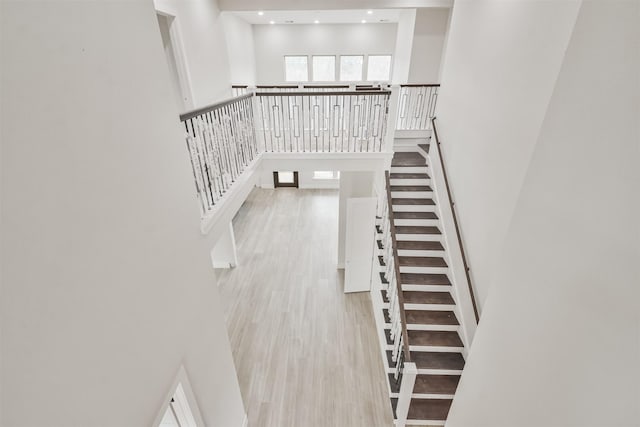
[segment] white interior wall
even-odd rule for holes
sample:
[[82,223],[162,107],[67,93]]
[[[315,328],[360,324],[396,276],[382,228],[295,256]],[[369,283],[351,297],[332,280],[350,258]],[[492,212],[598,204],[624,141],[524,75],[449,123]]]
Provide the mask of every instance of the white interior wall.
[[230,78],[232,84],[256,86],[256,74],[255,53],[253,33],[253,26],[242,19],[231,13],[224,13],[221,15],[229,60],[230,70]]
[[[314,171],[296,170],[298,173],[298,188],[303,189],[339,189],[339,179],[323,180],[318,180],[313,178]],[[260,184],[258,185],[262,188],[274,188],[273,175],[273,170],[269,169],[263,169],[261,172]],[[281,171],[288,171],[292,169],[277,169]]]
[[339,189],[339,179],[330,179],[326,180],[322,179],[313,179],[314,172],[310,171],[300,171],[299,174],[299,188],[304,189]]
[[[394,55],[397,24],[344,24],[276,25],[254,25],[253,29],[256,58],[257,84],[270,84],[285,83],[284,55],[348,55],[389,54]],[[364,69],[363,78],[366,78],[366,56]],[[336,67],[339,68],[339,58],[336,58]],[[309,58],[309,67],[311,67],[311,58]]]
[[177,22],[182,41],[183,50],[194,99],[194,108],[199,108],[216,102],[231,97],[231,83],[230,66],[221,14],[216,0],[193,0],[189,1],[175,0],[154,0],[154,4],[157,10],[175,17]]
[[49,1],[43,2],[3,2],[0,26],[2,45],[1,110],[2,114],[1,265],[0,325],[2,329],[0,381],[2,387],[0,424],[7,426],[150,426],[163,406],[180,366],[184,364],[206,425],[243,426],[244,410],[209,254],[212,244],[201,235],[191,168],[175,106],[154,8],[149,1],[103,2]]
[[438,128],[456,206],[479,305],[481,310],[489,292],[492,276],[522,184],[579,7],[579,2],[544,2],[525,0],[510,1],[492,0],[481,1],[459,0],[454,7],[437,110]]
[[[517,201],[493,279],[495,283],[489,297],[446,425],[451,426],[551,426],[578,427],[597,426],[628,427],[640,425],[639,365],[640,283],[638,264],[640,257],[639,204],[640,116],[640,26],[640,5],[636,2],[583,2]],[[476,180],[484,180],[480,168],[476,168]]]
[[408,83],[440,83],[440,71],[449,17],[451,8],[423,8],[416,11],[415,25],[413,35],[413,42],[411,51],[410,68],[408,74]]
[[395,54],[393,58],[392,81],[394,85],[407,83],[410,69],[412,47],[414,38],[414,29],[416,14],[416,9],[408,9],[401,12],[396,35]]

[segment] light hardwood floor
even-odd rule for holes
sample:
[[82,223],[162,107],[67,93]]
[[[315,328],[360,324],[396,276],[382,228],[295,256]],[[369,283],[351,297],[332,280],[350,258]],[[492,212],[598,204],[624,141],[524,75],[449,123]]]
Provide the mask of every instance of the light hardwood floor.
[[334,190],[304,190],[280,188],[275,190],[255,189],[233,221],[238,248],[239,266],[230,270],[216,270],[226,316],[229,336],[250,427],[268,426],[323,427],[328,426],[361,427],[393,426],[393,421],[369,293],[343,294],[343,272],[337,269],[337,234],[338,192]]

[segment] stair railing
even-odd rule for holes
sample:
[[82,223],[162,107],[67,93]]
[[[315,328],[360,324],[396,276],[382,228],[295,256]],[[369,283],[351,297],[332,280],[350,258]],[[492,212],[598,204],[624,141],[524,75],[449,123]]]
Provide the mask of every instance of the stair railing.
[[243,172],[248,165],[256,158],[259,152],[256,141],[252,101],[253,94],[248,94],[243,96],[237,97],[180,115],[180,119],[185,128],[185,138],[192,165],[194,179],[202,216],[206,215]]
[[319,91],[300,90],[296,91],[264,91],[258,87],[256,98],[258,135],[261,139],[261,148],[266,152],[380,152],[384,150],[391,90],[371,90],[361,91],[323,89]]
[[406,84],[400,86],[399,102],[396,125],[396,130],[429,130],[431,125],[431,118],[434,117],[437,98],[440,84]]
[[458,244],[460,248],[463,265],[467,281],[468,288],[475,317],[476,325],[479,321],[479,313],[470,275],[470,268],[467,259],[461,235],[459,223],[456,213],[455,205],[446,171],[443,154],[440,147],[441,143],[437,130],[436,123],[436,117],[431,118],[433,135],[436,144],[435,145],[437,150],[448,198],[456,233]]
[[179,117],[185,128],[185,138],[192,165],[194,179],[202,217],[206,216],[251,162],[262,152],[293,153],[364,153],[383,152],[393,137],[392,132],[387,135],[391,91],[381,89],[352,90],[344,85],[329,88],[310,86],[302,91],[295,85],[262,87],[256,92],[246,86],[234,85],[232,89],[234,94],[249,93],[183,114]]
[[249,93],[249,89],[248,85],[232,85],[232,95],[233,97],[237,97],[245,95]]
[[385,201],[382,214],[382,231],[383,237],[382,241],[383,261],[385,265],[383,285],[389,304],[390,337],[392,341],[392,362],[395,363],[393,373],[394,386],[398,391],[398,400],[395,408],[397,425],[404,426],[408,413],[412,394],[417,374],[416,366],[411,360],[410,345],[408,335],[401,280],[394,219],[389,171],[385,171],[386,189]]

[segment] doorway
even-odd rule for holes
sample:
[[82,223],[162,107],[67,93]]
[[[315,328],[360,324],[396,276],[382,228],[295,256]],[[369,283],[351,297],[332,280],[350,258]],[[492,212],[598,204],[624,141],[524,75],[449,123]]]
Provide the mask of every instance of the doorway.
[[182,47],[178,25],[175,17],[165,13],[157,11],[156,15],[160,31],[163,47],[171,81],[172,91],[179,112],[184,112],[193,109],[193,103],[190,84],[186,67],[186,63]]
[[298,171],[273,171],[274,185],[275,188],[282,187],[291,187],[298,188],[299,186],[298,175]]

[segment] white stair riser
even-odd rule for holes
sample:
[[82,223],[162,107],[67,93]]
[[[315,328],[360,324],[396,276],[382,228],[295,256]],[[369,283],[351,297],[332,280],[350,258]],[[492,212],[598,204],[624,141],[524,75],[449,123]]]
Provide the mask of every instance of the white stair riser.
[[433,292],[451,292],[451,285],[426,285],[406,284],[402,284],[402,291],[412,291]]
[[426,166],[391,166],[390,172],[393,173],[427,173],[428,175],[428,167]]
[[[407,330],[424,331],[447,331],[460,332],[460,328],[459,325],[439,325],[417,324],[407,324]],[[390,329],[391,325],[389,323],[385,323],[385,328]]]
[[418,369],[418,374],[427,375],[461,375],[463,371],[461,370],[451,370],[429,369]]
[[429,325],[407,324],[407,330],[426,331],[450,331],[459,332],[459,325]]
[[415,394],[415,393],[411,395],[412,399],[453,399],[455,395],[447,394]]
[[437,420],[415,420],[411,419],[406,421],[405,425],[418,426],[428,426],[430,427],[445,426],[445,421]]
[[[427,134],[423,136],[418,138],[396,138],[393,145],[394,151],[399,152],[418,152],[418,146],[422,144],[429,144],[429,138]],[[426,132],[425,130],[421,132]]]
[[416,185],[430,185],[430,179],[404,179],[391,178],[390,182],[392,186],[399,185],[405,186]]
[[445,250],[407,250],[401,249],[397,251],[399,256],[413,256],[436,257],[445,257]]
[[[418,369],[418,375],[462,375],[462,370],[450,370],[428,369]],[[389,367],[387,365],[386,372],[389,373],[394,373],[396,368]]]
[[437,219],[394,219],[394,225],[399,226],[439,226],[440,221]]
[[[456,347],[442,346],[444,347],[436,346],[422,346],[410,345],[410,351],[436,352],[451,352],[462,353],[464,347]],[[391,347],[393,346],[388,346]]]
[[410,198],[408,199],[415,198],[424,198],[433,199],[433,191],[392,191],[392,198]]
[[[427,346],[409,345],[410,351],[423,352],[435,352],[456,353],[463,353],[465,347],[435,346]],[[385,350],[393,350],[393,345],[385,344]]]
[[399,241],[403,240],[408,241],[442,241],[442,234],[396,234],[396,240]]
[[[445,394],[420,394],[412,393],[411,398],[414,399],[453,399],[455,395]],[[399,394],[397,393],[393,393],[389,392],[391,398],[398,398]],[[412,421],[410,425],[415,425]],[[394,372],[390,372],[388,373],[392,373]]]
[[448,267],[424,267],[404,266],[400,266],[400,273],[406,273],[429,274],[448,274]]
[[436,205],[397,205],[393,204],[393,212],[436,212]]
[[455,304],[421,304],[405,303],[404,306],[405,310],[417,310],[438,311],[455,311]]

